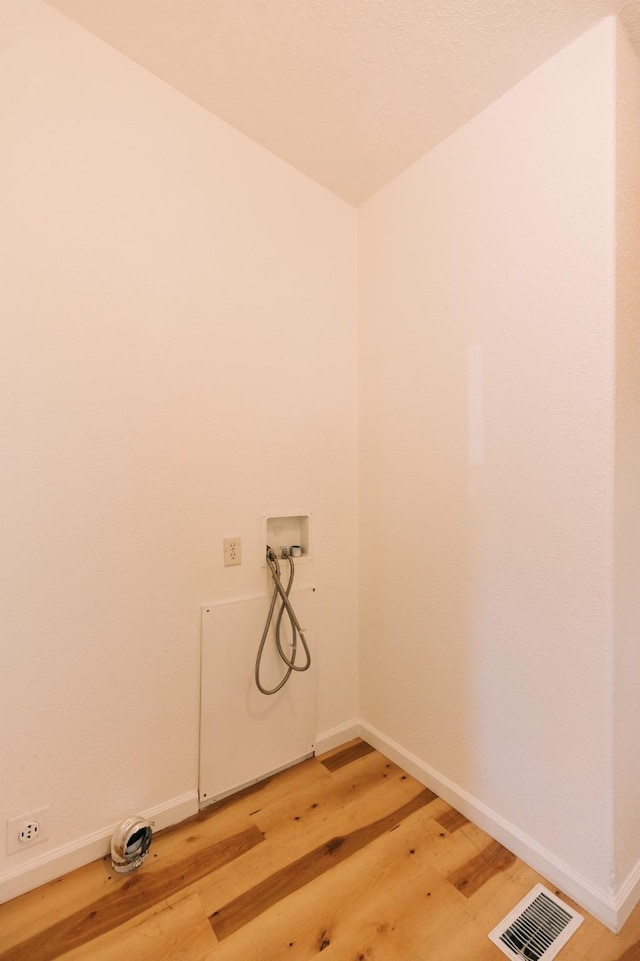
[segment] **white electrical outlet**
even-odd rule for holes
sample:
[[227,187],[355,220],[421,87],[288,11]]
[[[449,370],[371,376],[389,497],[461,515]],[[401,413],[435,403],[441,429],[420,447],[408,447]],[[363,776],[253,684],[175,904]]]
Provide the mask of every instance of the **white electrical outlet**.
[[241,564],[241,541],[240,537],[223,538],[223,546],[224,566],[232,566]]
[[7,854],[13,854],[35,844],[47,840],[49,835],[48,821],[49,815],[49,805],[35,811],[7,820]]

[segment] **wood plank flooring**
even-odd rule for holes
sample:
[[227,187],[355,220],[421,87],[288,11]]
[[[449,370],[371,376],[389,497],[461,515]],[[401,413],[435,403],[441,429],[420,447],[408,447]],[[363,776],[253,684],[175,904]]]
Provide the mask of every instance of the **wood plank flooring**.
[[[307,761],[154,836],[150,854],[142,868],[130,875],[116,875],[106,857],[0,907],[0,961],[122,961],[319,961],[372,961],[499,961],[505,957],[488,939],[488,933],[542,877],[370,746],[359,740]],[[640,961],[640,909],[636,911],[617,938],[589,916],[558,957],[564,961]]]

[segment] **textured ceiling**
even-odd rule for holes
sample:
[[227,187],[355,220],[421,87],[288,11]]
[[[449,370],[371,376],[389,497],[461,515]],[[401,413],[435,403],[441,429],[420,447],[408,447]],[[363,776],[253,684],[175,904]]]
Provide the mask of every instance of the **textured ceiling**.
[[353,204],[363,200],[602,17],[617,13],[640,50],[640,0],[47,0],[52,5],[179,90]]

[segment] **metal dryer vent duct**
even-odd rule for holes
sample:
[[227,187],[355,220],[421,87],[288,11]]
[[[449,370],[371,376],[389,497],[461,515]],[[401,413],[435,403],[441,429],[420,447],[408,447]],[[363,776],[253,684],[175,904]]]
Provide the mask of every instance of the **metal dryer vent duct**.
[[151,843],[153,822],[138,816],[133,816],[122,822],[113,835],[111,841],[111,857],[113,869],[119,873],[127,873],[133,871],[141,865],[146,857]]

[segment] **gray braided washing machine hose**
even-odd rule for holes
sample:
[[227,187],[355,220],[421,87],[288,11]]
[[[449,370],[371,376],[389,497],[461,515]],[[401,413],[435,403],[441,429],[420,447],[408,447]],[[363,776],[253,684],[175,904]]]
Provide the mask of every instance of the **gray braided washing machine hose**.
[[[290,566],[289,577],[286,589],[282,586],[280,567],[277,556],[268,545],[266,551],[266,560],[274,581],[274,589],[268,614],[256,657],[255,668],[255,680],[258,690],[264,695],[273,695],[283,688],[294,671],[301,672],[308,670],[311,664],[311,657],[308,645],[289,598],[295,574],[293,559],[287,551],[286,557]],[[286,666],[285,672],[279,683],[271,689],[265,687],[260,680],[261,663],[266,642],[278,598],[280,596],[281,604],[275,625],[275,638],[278,655]],[[292,632],[292,649],[290,657],[284,652],[280,636],[281,623],[286,609]],[[297,640],[298,634],[305,654],[305,663],[301,665],[295,664],[298,647]]]

